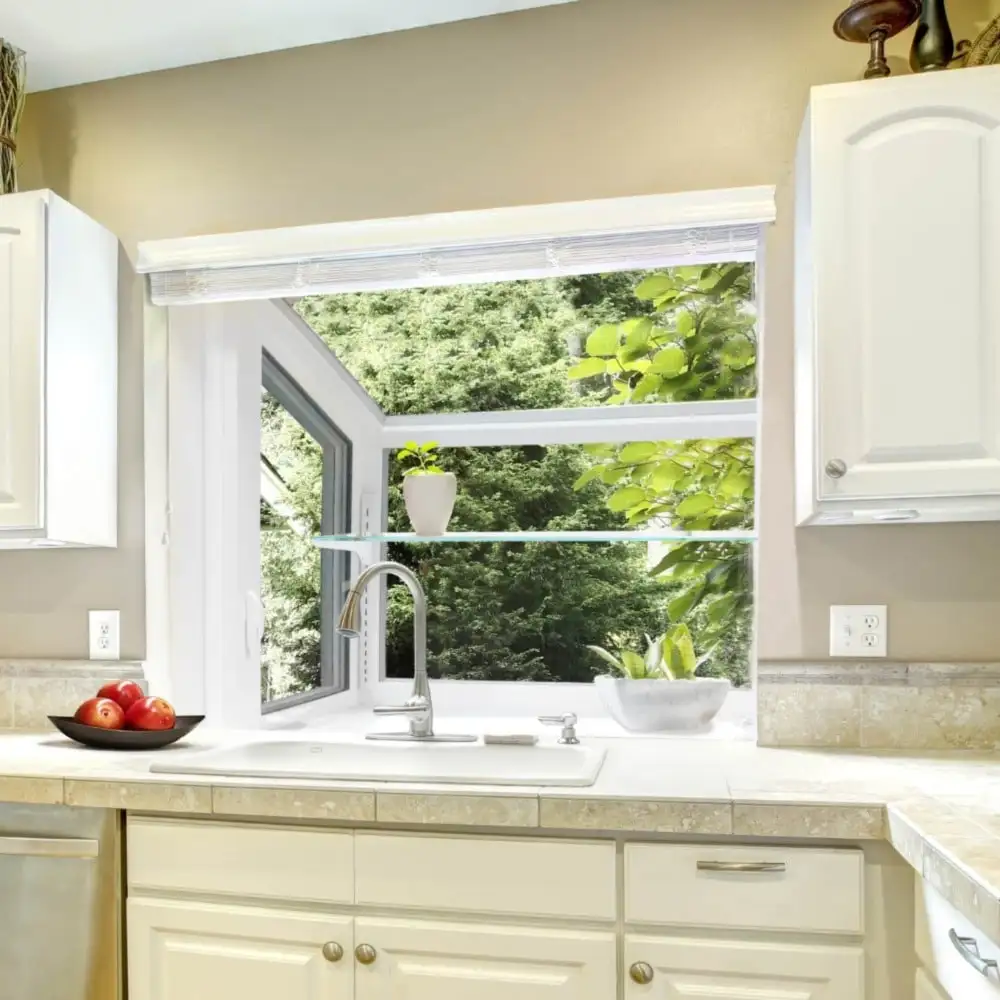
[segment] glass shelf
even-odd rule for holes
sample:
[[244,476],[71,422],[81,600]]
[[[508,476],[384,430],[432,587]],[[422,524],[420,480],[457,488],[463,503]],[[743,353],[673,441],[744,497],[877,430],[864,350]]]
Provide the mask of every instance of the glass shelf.
[[749,543],[757,540],[753,531],[686,531],[664,528],[638,531],[529,531],[503,532],[451,532],[437,536],[419,536],[412,533],[387,533],[367,536],[353,535],[332,535],[315,537],[313,543],[320,548],[354,551],[370,545],[384,543],[406,543],[419,544],[503,542],[547,542],[570,543],[645,542],[725,541]]

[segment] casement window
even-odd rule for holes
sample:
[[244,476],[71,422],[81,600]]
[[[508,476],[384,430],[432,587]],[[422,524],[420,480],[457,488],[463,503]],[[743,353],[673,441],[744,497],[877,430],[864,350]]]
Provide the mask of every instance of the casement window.
[[[762,227],[774,217],[769,188],[467,213],[141,245],[139,269],[150,274],[152,300],[147,319],[147,510],[150,672],[187,710],[206,709],[216,723],[292,725],[352,707],[405,698],[413,668],[407,591],[391,584],[371,587],[364,602],[362,638],[349,643],[333,631],[339,604],[360,566],[389,556],[421,574],[430,600],[430,663],[438,713],[525,715],[554,711],[602,712],[589,680],[604,667],[589,645],[642,653],[643,635],[686,622],[730,664],[729,638],[744,650],[743,683],[752,672],[752,628],[734,640],[737,621],[751,622],[755,443],[757,432]],[[410,441],[433,442],[460,479],[453,532],[443,539],[415,540],[403,515],[397,452]]]
[[312,543],[315,536],[350,530],[350,443],[271,356],[262,354],[261,425],[260,567],[261,639],[261,700],[264,711],[273,711],[314,698],[345,691],[348,686],[348,643],[336,634],[335,626],[349,582],[349,556],[345,552],[319,548]]

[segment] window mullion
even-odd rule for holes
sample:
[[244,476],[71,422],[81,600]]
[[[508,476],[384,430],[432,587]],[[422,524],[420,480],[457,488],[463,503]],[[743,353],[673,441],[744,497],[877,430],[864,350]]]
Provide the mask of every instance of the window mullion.
[[756,438],[758,425],[757,399],[741,399],[696,403],[640,404],[620,407],[588,407],[534,411],[475,412],[454,414],[388,417],[382,429],[382,447],[389,449],[402,447],[408,440],[435,441],[442,447],[473,447],[605,443],[621,443],[639,440],[686,440],[704,438]]

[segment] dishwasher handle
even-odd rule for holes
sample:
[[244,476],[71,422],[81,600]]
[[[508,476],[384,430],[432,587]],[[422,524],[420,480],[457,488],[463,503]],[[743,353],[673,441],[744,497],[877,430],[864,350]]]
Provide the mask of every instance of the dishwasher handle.
[[0,857],[8,856],[42,858],[93,859],[99,857],[99,843],[96,839],[0,835]]

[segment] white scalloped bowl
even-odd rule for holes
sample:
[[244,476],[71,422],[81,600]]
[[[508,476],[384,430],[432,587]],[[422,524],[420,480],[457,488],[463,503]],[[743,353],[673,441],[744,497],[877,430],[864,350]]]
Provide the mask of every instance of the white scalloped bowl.
[[633,679],[604,676],[597,676],[594,681],[602,701],[612,717],[627,730],[641,733],[664,732],[702,732],[708,730],[724,703],[731,686],[729,680],[724,678],[698,678],[691,680]]

